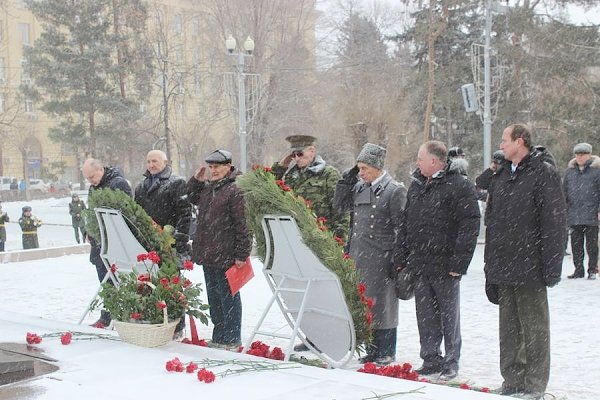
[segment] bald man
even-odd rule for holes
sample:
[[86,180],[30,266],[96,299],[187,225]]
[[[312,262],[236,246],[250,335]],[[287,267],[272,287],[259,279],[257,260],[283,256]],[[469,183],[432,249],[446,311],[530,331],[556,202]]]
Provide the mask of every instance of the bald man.
[[168,162],[166,154],[160,150],[152,150],[147,153],[146,162],[146,172],[142,175],[146,178],[136,186],[134,199],[149,215],[156,223],[162,227],[169,225],[175,229],[176,251],[183,257],[188,257],[190,249],[189,243],[189,229],[191,221],[191,205],[187,200],[185,179],[172,174],[172,170]]
[[[103,165],[102,162],[96,159],[90,158],[85,161],[81,169],[83,176],[90,184],[88,195],[88,200],[96,189],[106,189],[121,190],[131,196],[132,192],[131,188],[128,182],[124,177],[121,170],[117,168]],[[90,262],[96,266],[98,277],[101,283],[107,272],[104,264],[100,256],[101,245],[92,238],[88,236],[91,248],[90,251]],[[102,309],[100,318],[92,326],[103,328],[110,325],[111,319],[110,313]]]

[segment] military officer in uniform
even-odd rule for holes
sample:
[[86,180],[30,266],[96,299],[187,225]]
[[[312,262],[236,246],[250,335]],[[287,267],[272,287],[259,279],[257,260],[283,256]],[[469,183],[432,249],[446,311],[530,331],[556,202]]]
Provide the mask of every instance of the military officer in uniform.
[[29,206],[23,206],[22,209],[22,216],[18,221],[20,226],[22,230],[22,241],[23,249],[28,249],[39,248],[39,244],[38,239],[37,230],[42,224],[41,220],[32,215],[32,208]]

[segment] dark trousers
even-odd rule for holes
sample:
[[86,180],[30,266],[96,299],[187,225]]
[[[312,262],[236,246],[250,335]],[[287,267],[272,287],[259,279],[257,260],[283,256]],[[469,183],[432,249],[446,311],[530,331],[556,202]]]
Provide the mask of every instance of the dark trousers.
[[0,252],[4,252],[5,250],[5,241],[0,241]]
[[[420,355],[424,362],[424,366],[429,366],[453,368],[458,368],[462,342],[460,328],[460,278],[455,278],[448,275],[436,276],[418,275],[415,286],[415,295],[416,315],[421,347]],[[444,340],[445,355],[443,357],[440,350],[442,339]]]
[[90,255],[89,260],[96,268],[99,281],[102,282],[107,273],[107,270],[100,256],[101,249],[100,244],[96,242],[93,238],[90,237]]
[[500,351],[500,370],[504,379],[503,388],[508,388],[527,393],[541,393],[545,392],[549,377],[550,367],[550,347],[549,312],[546,287],[539,284],[534,287],[518,287],[499,285],[499,329]]
[[588,257],[588,273],[598,273],[598,238],[599,226],[584,225],[576,225],[571,227],[571,246],[573,259],[575,267],[575,274],[583,276],[584,274],[584,242]]
[[37,233],[33,233],[35,234],[22,234],[22,243],[23,249],[30,249],[39,248],[38,236]]
[[[77,243],[81,243],[81,241],[82,240],[85,242],[86,235],[84,226],[78,226],[74,225],[73,228],[74,228],[75,236]],[[81,233],[81,239],[80,238],[80,231]]]
[[366,350],[368,355],[372,355],[375,358],[384,357],[388,356],[395,357],[396,351],[397,332],[397,328],[390,329],[377,329],[373,330],[373,335],[372,342],[367,346]]
[[210,316],[214,326],[212,337],[212,341],[219,344],[223,344],[232,345],[241,343],[241,328],[242,308],[241,297],[239,292],[232,296],[229,284],[226,278],[224,269],[204,265],[203,268],[205,279]]

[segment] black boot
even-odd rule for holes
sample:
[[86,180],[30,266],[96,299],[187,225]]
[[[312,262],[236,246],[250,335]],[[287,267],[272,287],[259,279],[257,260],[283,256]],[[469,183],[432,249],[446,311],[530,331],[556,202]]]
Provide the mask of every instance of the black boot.
[[111,322],[111,316],[109,312],[105,310],[101,310],[101,315],[99,319],[94,323],[91,326],[98,328],[103,329],[109,326]]

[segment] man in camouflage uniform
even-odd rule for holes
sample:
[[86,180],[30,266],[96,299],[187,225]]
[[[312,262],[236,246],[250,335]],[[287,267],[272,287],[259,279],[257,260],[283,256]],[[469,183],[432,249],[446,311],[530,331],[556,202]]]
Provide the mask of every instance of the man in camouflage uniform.
[[[289,153],[285,155],[281,161],[274,163],[272,170],[277,179],[281,179],[293,190],[295,194],[302,197],[310,203],[312,209],[318,218],[326,218],[325,225],[336,236],[345,241],[349,227],[349,214],[340,212],[333,206],[333,198],[336,185],[341,176],[335,168],[327,164],[317,152],[314,142],[317,138],[307,135],[292,135],[285,139],[292,145]],[[302,343],[294,347],[294,351],[307,351],[308,347]]]
[[39,248],[39,244],[37,230],[42,224],[41,220],[32,215],[32,208],[29,206],[23,206],[22,209],[22,216],[18,221],[20,226],[22,230],[22,241],[23,249],[28,249]]
[[286,138],[291,145],[291,151],[284,156],[282,160],[273,164],[272,170],[277,179],[281,179],[293,190],[295,194],[302,197],[308,201],[317,217],[322,217],[326,219],[325,225],[336,236],[346,240],[349,224],[349,214],[338,212],[333,206],[333,199],[336,183],[341,177],[338,171],[333,167],[327,164],[317,152],[314,142],[317,138],[307,135],[293,135]]

